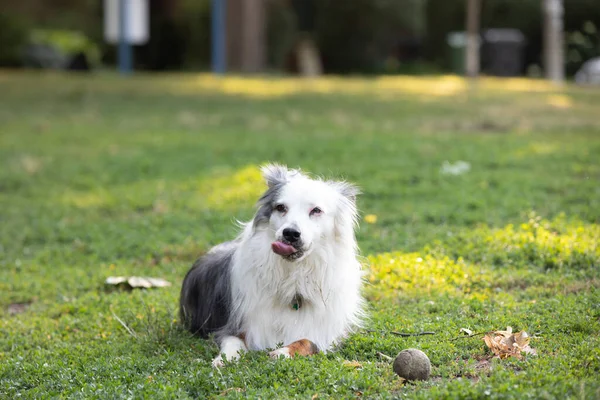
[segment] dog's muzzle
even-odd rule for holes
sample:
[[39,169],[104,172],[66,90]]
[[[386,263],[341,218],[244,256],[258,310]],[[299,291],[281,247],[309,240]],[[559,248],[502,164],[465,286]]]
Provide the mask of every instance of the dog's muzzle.
[[303,249],[304,245],[301,239],[301,232],[294,227],[288,227],[283,230],[281,239],[272,243],[272,248],[273,252],[290,261],[300,258],[304,253]]
[[295,260],[301,257],[304,253],[303,248],[303,244],[300,242],[295,242],[292,246],[292,244],[285,240],[279,240],[272,243],[271,247],[273,252],[281,256],[285,259],[290,261]]
[[272,243],[271,247],[273,252],[281,256],[285,259],[291,261],[295,260],[299,258],[304,254],[303,247],[304,247],[302,242],[299,238],[299,234],[292,239],[296,240],[290,240],[290,234],[286,235],[286,230],[284,230],[284,237]]

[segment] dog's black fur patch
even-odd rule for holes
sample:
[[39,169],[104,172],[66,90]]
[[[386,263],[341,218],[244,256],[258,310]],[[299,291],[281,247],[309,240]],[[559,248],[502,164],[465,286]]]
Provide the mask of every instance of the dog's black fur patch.
[[[196,261],[184,279],[180,296],[180,317],[185,327],[194,334],[204,338],[208,337],[212,333],[216,333],[217,340],[223,335],[236,333],[235,327],[230,326],[232,321],[228,321],[230,313],[231,289],[230,272],[232,257],[238,246],[238,241],[230,241],[217,246]],[[258,201],[258,209],[253,221],[253,229],[260,224],[268,222],[273,211],[274,204],[286,182],[278,179],[283,176],[272,177],[269,183],[268,188]]]
[[270,186],[267,190],[261,197],[257,203],[258,209],[254,218],[253,223],[253,227],[256,228],[260,224],[265,223],[269,221],[273,211],[276,201],[279,196],[282,189],[285,183],[277,183]]
[[182,286],[180,298],[180,317],[185,327],[194,334],[204,338],[224,328],[228,321],[230,312],[231,291],[230,272],[231,261],[234,253],[238,246],[236,241],[222,243],[196,261],[184,279]]

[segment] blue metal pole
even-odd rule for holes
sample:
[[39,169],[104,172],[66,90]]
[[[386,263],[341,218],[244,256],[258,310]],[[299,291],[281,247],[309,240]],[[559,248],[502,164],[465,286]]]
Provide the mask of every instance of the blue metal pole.
[[129,75],[132,71],[132,61],[133,57],[131,44],[129,43],[128,26],[130,7],[130,0],[119,0],[119,46],[118,51],[119,69],[122,75]]
[[212,0],[211,30],[212,40],[211,47],[212,69],[215,74],[224,74],[226,71],[225,44],[226,33],[225,26],[226,0]]

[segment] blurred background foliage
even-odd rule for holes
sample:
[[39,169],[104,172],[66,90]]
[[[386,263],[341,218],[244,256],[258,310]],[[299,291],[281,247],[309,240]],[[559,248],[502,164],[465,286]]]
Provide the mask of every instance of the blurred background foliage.
[[[325,72],[332,73],[426,73],[447,71],[451,67],[447,39],[448,32],[464,30],[466,0],[320,0],[315,2],[316,16],[312,33],[319,47]],[[22,49],[34,40],[33,30],[45,32],[46,40],[53,42],[65,52],[82,51],[92,54],[105,64],[115,64],[116,48],[103,41],[102,0],[0,0],[0,67],[17,67],[23,64]],[[152,70],[208,69],[210,61],[210,0],[150,0],[151,17],[150,28],[150,41],[145,45],[136,47],[136,68]],[[541,0],[482,0],[481,28],[513,28],[521,30],[526,39],[524,58],[525,67],[539,66],[542,58],[542,23]],[[600,54],[600,8],[597,0],[567,0],[565,4],[565,42],[567,58],[567,72],[572,75],[584,61]],[[271,71],[290,71],[289,58],[298,30],[298,21],[290,0],[265,0],[267,9],[266,41],[268,66]],[[73,41],[76,36],[80,45],[63,50],[65,42]]]

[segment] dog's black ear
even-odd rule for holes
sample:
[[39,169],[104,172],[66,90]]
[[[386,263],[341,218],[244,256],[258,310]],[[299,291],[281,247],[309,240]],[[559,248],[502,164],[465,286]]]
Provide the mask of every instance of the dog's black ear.
[[356,202],[356,197],[361,193],[358,187],[350,183],[343,181],[328,181],[327,183],[332,186],[340,193],[345,197],[354,203]]
[[300,171],[293,169],[288,169],[286,166],[277,164],[267,164],[263,166],[262,165],[261,170],[262,174],[269,188],[280,185],[284,184],[288,181],[295,176],[301,175]]
[[282,165],[276,164],[267,164],[263,166],[262,165],[261,170],[262,174],[269,188],[285,183],[287,180],[288,171],[287,167]]

